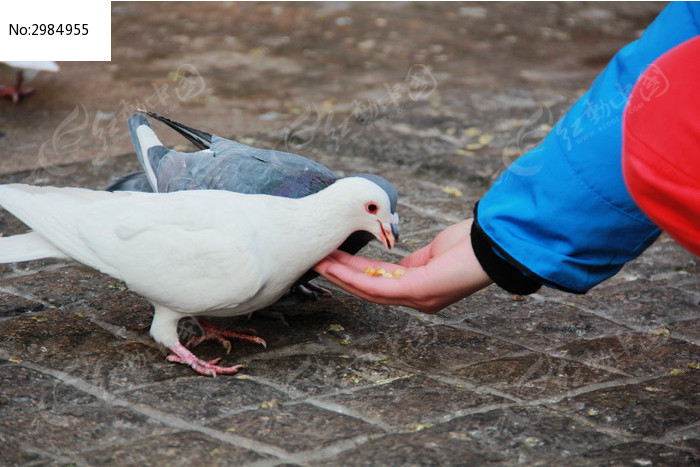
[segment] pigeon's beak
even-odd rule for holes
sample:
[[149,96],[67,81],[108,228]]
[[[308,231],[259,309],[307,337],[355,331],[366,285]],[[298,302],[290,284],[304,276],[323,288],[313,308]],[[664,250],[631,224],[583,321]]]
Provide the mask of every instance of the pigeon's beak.
[[391,217],[391,231],[393,235],[396,242],[398,242],[399,238],[399,230],[398,226],[399,222],[399,217],[397,213],[393,213]]
[[393,232],[395,229],[395,224],[389,224],[383,223],[379,221],[381,236],[380,240],[381,240],[386,249],[392,249],[394,245],[395,241],[395,237]]

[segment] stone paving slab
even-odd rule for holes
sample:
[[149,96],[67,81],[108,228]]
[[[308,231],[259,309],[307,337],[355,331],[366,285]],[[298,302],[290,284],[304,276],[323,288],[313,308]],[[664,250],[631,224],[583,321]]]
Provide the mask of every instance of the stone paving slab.
[[571,358],[591,364],[612,368],[627,375],[642,376],[648,376],[668,373],[676,369],[684,371],[692,364],[697,361],[698,353],[698,346],[687,341],[661,335],[633,333],[627,333],[619,335],[583,341],[573,342],[556,350],[555,354]]
[[211,425],[221,430],[247,436],[265,443],[278,446],[291,453],[302,451],[322,449],[344,439],[372,435],[385,432],[381,428],[353,417],[305,403],[289,405],[273,399],[262,408],[242,412],[236,415],[223,418]]
[[456,378],[462,379],[478,386],[492,387],[524,399],[554,397],[569,393],[578,388],[620,379],[623,375],[587,365],[583,363],[557,358],[546,354],[528,353],[524,355],[500,358],[495,360],[467,366],[452,373]]
[[[685,424],[685,420],[696,415],[699,401],[698,382],[696,375],[682,374],[647,380],[639,383],[603,389],[573,397],[559,403],[556,408],[568,413],[575,413],[588,416],[605,426],[610,426],[644,436],[662,438],[669,432]],[[657,397],[663,395],[662,400]]]
[[233,446],[229,443],[216,440],[197,432],[180,431],[161,435],[148,436],[131,443],[120,446],[94,450],[86,452],[82,456],[91,464],[100,465],[140,466],[151,463],[155,459],[168,465],[180,466],[203,465],[223,466],[238,463],[242,464],[260,461],[269,457],[250,450]]
[[[194,350],[201,357],[248,365],[239,375],[205,378],[170,362],[147,334],[153,314],[150,304],[110,278],[68,261],[45,260],[0,266],[0,465],[506,465],[697,465],[699,452],[700,273],[696,259],[664,234],[642,256],[586,295],[571,295],[545,288],[527,297],[514,296],[492,286],[434,315],[362,302],[321,280],[334,294],[314,302],[285,304],[248,316],[215,320],[227,329],[254,328],[270,346],[234,342],[230,355],[216,342],[203,343]],[[391,253],[371,243],[362,254],[394,262],[422,246],[446,226],[470,216],[475,203],[513,159],[538,143],[620,47],[635,39],[664,5],[659,3],[363,3],[285,4],[263,3],[113,3],[113,60],[109,63],[62,63],[61,73],[39,75],[36,94],[18,106],[0,104],[0,181],[103,189],[111,179],[139,167],[128,140],[125,119],[138,106],[146,106],[182,122],[260,147],[290,150],[319,161],[341,175],[375,171],[392,181],[398,189],[402,240]],[[1,235],[25,232],[24,225],[0,209]],[[166,144],[190,148],[179,136],[157,125]],[[183,320],[179,327],[183,341],[199,332],[193,321]]]

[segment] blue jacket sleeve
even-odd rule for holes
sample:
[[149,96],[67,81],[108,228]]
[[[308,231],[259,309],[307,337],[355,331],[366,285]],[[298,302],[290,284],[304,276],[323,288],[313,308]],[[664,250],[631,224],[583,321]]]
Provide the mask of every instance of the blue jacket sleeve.
[[571,292],[582,293],[618,272],[626,262],[635,258],[657,238],[661,231],[638,209],[627,191],[623,178],[621,160],[622,115],[630,92],[641,73],[657,58],[668,50],[700,33],[700,4],[677,2],[666,7],[638,40],[620,50],[586,93],[556,125],[541,144],[514,162],[502,175],[476,206],[472,240],[476,256],[494,282],[515,293],[530,293],[543,284]]

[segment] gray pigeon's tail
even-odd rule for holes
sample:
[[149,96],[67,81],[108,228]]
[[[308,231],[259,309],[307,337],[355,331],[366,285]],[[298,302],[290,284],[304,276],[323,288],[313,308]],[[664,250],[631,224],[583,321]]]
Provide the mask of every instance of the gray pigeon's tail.
[[212,145],[212,134],[192,128],[175,121],[162,116],[154,112],[137,108],[137,110],[165,124],[179,133],[200,149],[209,149]]
[[158,191],[157,177],[156,171],[162,158],[169,150],[161,143],[147,120],[143,115],[133,114],[128,121],[128,126],[133,145],[136,151],[138,157],[143,167],[149,182],[154,192]]

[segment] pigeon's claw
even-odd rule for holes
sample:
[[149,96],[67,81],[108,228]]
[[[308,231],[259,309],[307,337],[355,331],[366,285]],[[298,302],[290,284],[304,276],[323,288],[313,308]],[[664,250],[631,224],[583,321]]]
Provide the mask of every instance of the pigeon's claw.
[[23,81],[23,75],[21,70],[18,71],[15,84],[12,86],[0,86],[0,98],[7,97],[11,98],[13,104],[17,105],[21,98],[28,96],[34,92],[34,88],[20,89]]
[[320,295],[333,296],[332,292],[325,288],[317,285],[311,282],[307,282],[292,288],[292,293],[297,297],[303,300],[316,300]]
[[237,339],[259,344],[263,345],[264,348],[268,348],[266,342],[261,338],[256,336],[256,331],[253,329],[242,329],[234,332],[220,329],[211,324],[208,320],[199,319],[198,321],[203,331],[203,335],[191,339],[187,342],[186,347],[196,346],[202,342],[209,340],[216,340],[222,344],[227,351],[227,355],[231,350],[231,344],[228,339]]
[[215,377],[218,374],[236,374],[240,369],[245,368],[245,365],[236,365],[229,367],[224,367],[216,365],[220,359],[216,359],[209,361],[202,360],[197,357],[185,347],[181,343],[168,348],[174,353],[167,357],[167,361],[177,363],[181,363],[189,366],[202,375]]

